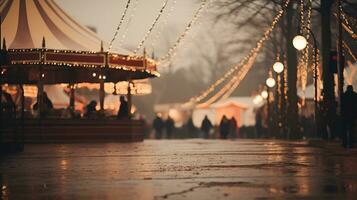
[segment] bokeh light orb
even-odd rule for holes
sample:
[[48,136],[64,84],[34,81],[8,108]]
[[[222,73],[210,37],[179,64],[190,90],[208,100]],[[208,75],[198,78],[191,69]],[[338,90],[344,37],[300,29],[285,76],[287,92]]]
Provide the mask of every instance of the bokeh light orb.
[[305,37],[300,35],[298,35],[294,37],[293,41],[293,45],[298,51],[299,49],[299,51],[304,49],[304,47],[305,49],[307,45],[307,41]]
[[277,73],[279,74],[280,73],[284,70],[284,66],[283,63],[279,62],[275,62],[273,66],[273,70]]
[[268,92],[264,90],[264,91],[261,92],[261,95],[265,100],[268,96]]
[[258,95],[254,97],[253,102],[255,105],[258,105],[262,103],[263,101],[263,97],[260,95]]
[[276,82],[275,79],[271,78],[268,78],[266,81],[266,85],[271,88],[275,86]]

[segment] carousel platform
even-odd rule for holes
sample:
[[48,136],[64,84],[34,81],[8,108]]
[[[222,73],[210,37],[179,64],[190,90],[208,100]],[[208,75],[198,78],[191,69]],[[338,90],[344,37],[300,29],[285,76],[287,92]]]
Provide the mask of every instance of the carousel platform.
[[3,129],[3,141],[7,142],[13,141],[14,136],[24,143],[89,143],[96,142],[94,143],[103,142],[138,142],[143,141],[145,129],[145,125],[144,121],[138,120],[126,120],[82,119],[49,119],[41,120],[35,119],[25,120],[22,126],[18,126],[15,131],[14,128],[7,128]]

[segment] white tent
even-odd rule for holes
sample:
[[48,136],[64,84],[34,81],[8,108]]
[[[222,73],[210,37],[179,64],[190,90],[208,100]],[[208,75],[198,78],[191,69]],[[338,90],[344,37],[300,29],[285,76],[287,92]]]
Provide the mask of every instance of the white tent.
[[[43,36],[46,39],[46,48],[57,49],[79,50],[96,51],[100,51],[101,39],[92,31],[86,27],[81,25],[60,8],[53,0],[2,0],[0,3],[0,8],[2,35],[5,38],[8,48],[14,49],[31,48],[41,48]],[[128,54],[131,52],[124,49],[115,49],[117,53]],[[105,43],[103,47],[107,47]]]
[[241,121],[239,125],[240,126],[247,126],[254,125],[255,123],[255,109],[261,105],[255,105],[253,102],[253,97],[230,97],[222,101],[217,102],[211,105],[210,108],[204,109],[196,109],[194,110],[192,115],[193,117],[193,121],[196,126],[200,126],[201,123],[205,115],[207,115],[211,122],[215,122],[215,117],[216,113],[215,112],[215,108],[226,105],[231,104],[238,105],[243,108],[246,108],[240,113],[240,117]]

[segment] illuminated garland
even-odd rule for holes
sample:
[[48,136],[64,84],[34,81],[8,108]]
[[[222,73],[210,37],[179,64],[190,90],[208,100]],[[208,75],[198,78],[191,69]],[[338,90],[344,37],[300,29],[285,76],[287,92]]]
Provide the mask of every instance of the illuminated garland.
[[161,28],[158,28],[158,30],[154,37],[153,38],[152,43],[151,41],[151,46],[154,47],[160,36],[163,31],[164,27],[168,24],[168,19],[170,18],[171,14],[174,10],[175,6],[177,2],[177,0],[174,0],[172,3],[172,4],[169,10],[165,16],[165,19],[164,17],[163,22]]
[[263,46],[264,42],[268,39],[271,33],[274,29],[277,23],[278,23],[282,16],[289,2],[289,0],[287,0],[284,5],[283,7],[274,18],[272,23],[270,27],[265,31],[262,38],[257,42],[256,46],[252,49],[251,50],[248,55],[243,58],[238,64],[232,67],[229,71],[225,73],[223,77],[219,79],[214,83],[206,90],[204,91],[199,95],[191,98],[188,102],[184,103],[184,106],[190,106],[201,101],[205,98],[212,92],[215,90],[218,85],[219,85],[229,77],[237,70],[241,67],[243,67],[242,71],[245,71],[244,66],[248,67],[247,66],[249,65],[245,65],[252,57],[260,51]]
[[[313,51],[317,50],[317,54],[315,58],[315,54],[313,54],[312,59],[313,60],[317,59],[315,60],[318,62],[313,62],[312,67],[313,79],[315,83],[315,79],[317,79],[317,87],[319,87],[314,89],[316,89],[318,94],[317,101],[320,101],[321,97],[321,90],[323,86],[321,78],[320,69],[320,62],[319,57],[320,59],[320,53],[319,49],[317,49],[313,48]],[[316,77],[315,74],[315,69],[317,70],[316,73]]]
[[[246,65],[246,66],[239,70],[237,76],[236,76],[230,81],[231,83],[226,85],[224,90],[226,90],[225,94],[218,100],[221,101],[227,99],[235,90],[240,84],[241,82],[247,74],[252,67],[256,58],[258,54],[258,52],[254,55],[252,56]],[[212,104],[213,102],[209,103]]]
[[[169,58],[160,62],[160,66],[167,66],[172,62],[179,52],[186,52],[188,47],[189,46],[185,45],[187,43],[188,39],[192,41],[194,40],[197,34],[197,32],[188,32],[186,36],[187,39],[183,40],[181,45],[183,45],[183,49],[182,46],[180,51],[176,50]],[[202,24],[202,21],[198,20],[196,23],[195,27],[197,28],[198,27]],[[187,38],[188,36],[192,36],[188,38]]]
[[186,27],[184,31],[179,37],[174,44],[168,51],[167,54],[160,59],[160,62],[164,62],[164,61],[169,59],[174,53],[177,48],[184,39],[185,37],[191,29],[193,25],[197,20],[199,18],[200,14],[207,4],[208,0],[204,0],[201,4],[199,8],[196,12],[191,20]]
[[[301,90],[303,95],[302,96],[302,105],[306,104],[305,103],[305,95],[307,83],[307,74],[309,63],[309,51],[310,45],[307,45],[305,49],[302,51],[302,55],[299,60],[298,67],[298,76],[300,83]],[[310,38],[311,21],[312,5],[312,4],[311,0],[308,1],[308,6],[307,11],[306,22],[304,19],[304,14],[305,16],[304,9],[304,0],[300,0],[300,8],[301,22],[303,29],[302,28],[303,31],[306,35],[306,39],[309,40]]]
[[[106,67],[104,61],[99,63],[85,63],[81,61],[63,61],[47,60],[41,61],[40,57],[42,52],[42,57],[50,53],[68,54],[66,55],[75,54],[90,56],[100,56],[105,57],[105,53],[101,52],[90,51],[70,50],[47,49],[39,48],[32,48],[30,49],[10,49],[7,51],[11,54],[12,53],[38,53],[39,58],[32,60],[12,60],[10,64],[39,65],[46,65],[64,67],[74,67],[97,68],[101,68]],[[156,70],[151,68],[156,66],[157,63],[153,60],[149,58],[145,58],[147,63],[147,69],[140,66],[120,65],[113,63],[109,63],[108,68],[115,69],[120,69],[125,71],[140,72],[148,73],[159,78],[160,74]],[[118,54],[108,54],[114,57],[121,57],[121,59],[128,61],[139,61],[137,60],[143,61],[144,57],[135,55],[125,56]]]
[[134,5],[132,7],[131,13],[130,17],[129,17],[125,27],[125,29],[119,41],[118,42],[118,46],[123,43],[127,35],[129,29],[129,25],[131,24],[132,19],[133,19],[136,12],[139,1],[140,0],[135,0]]
[[128,0],[125,8],[120,21],[118,25],[112,40],[111,41],[109,45],[109,47],[107,51],[109,52],[110,51],[117,36],[121,26],[123,22],[125,17],[130,4],[130,1],[132,0]]
[[[357,39],[357,35],[353,30],[349,23],[349,22],[342,8],[342,5],[339,6],[339,7],[341,14],[342,18],[344,21],[344,23],[342,23],[343,28],[350,34],[353,39]],[[338,15],[336,14],[335,15],[338,19]]]
[[343,45],[346,50],[347,50],[350,55],[354,60],[356,63],[357,61],[357,59],[356,54],[355,56],[351,49],[345,41],[343,41]]
[[168,1],[169,0],[165,0],[165,1],[160,11],[159,12],[159,13],[152,24],[150,28],[146,33],[141,41],[137,47],[134,51],[134,54],[136,54],[141,48],[147,39],[150,35],[155,26],[162,15],[167,5]]

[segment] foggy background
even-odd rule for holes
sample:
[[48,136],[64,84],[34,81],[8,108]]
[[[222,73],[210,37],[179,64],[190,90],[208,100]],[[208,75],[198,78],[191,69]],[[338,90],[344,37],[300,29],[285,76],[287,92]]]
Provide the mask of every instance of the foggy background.
[[[281,7],[269,0],[249,2],[235,10],[231,10],[224,3],[235,1],[227,0],[217,0],[207,6],[182,43],[177,49],[177,54],[171,59],[171,63],[167,66],[158,66],[162,77],[151,80],[153,91],[150,95],[134,97],[134,103],[143,114],[150,118],[154,115],[153,110],[153,104],[184,102],[206,88],[217,79],[233,65],[239,62],[250,50],[262,36],[264,31],[269,27],[273,18]],[[126,5],[127,1],[109,0],[98,1],[92,0],[55,0],[69,15],[84,25],[94,28],[99,36],[105,41],[109,42],[112,38]],[[147,50],[149,55],[158,58],[164,56],[183,31],[200,5],[201,1],[193,0],[177,0],[175,5],[173,0],[169,0],[165,10],[144,46]],[[132,13],[130,7],[113,47],[122,47],[132,51],[136,48],[150,27],[165,1],[161,0],[138,0],[137,8],[129,24],[128,19]],[[251,96],[264,82],[268,74],[268,70],[273,64],[275,57],[276,43],[274,46],[274,38],[277,33],[276,29],[270,39],[266,42],[253,67],[232,96]],[[317,12],[313,12],[312,19],[312,24],[318,24],[320,18]],[[319,38],[320,34],[319,30],[315,30],[315,34]],[[168,18],[165,14],[174,8]],[[314,7],[319,7],[318,2],[314,2]],[[122,37],[127,29],[126,38]],[[141,49],[137,54],[143,54]],[[136,1],[132,0],[131,7]],[[166,24],[162,21],[168,20]]]

